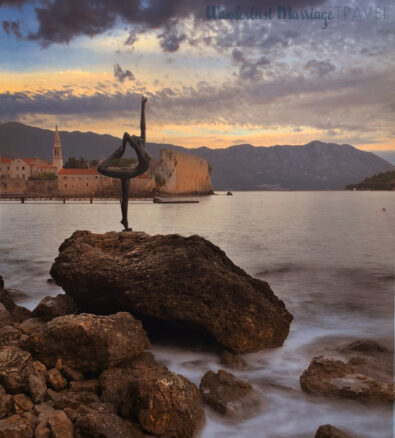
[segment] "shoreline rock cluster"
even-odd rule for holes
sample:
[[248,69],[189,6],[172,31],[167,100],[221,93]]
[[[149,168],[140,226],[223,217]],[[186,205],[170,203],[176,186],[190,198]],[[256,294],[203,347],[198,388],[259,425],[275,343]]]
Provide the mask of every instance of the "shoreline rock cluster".
[[[150,331],[155,325],[176,335],[192,328],[202,334],[209,333],[222,350],[220,363],[229,370],[243,370],[247,365],[238,354],[282,345],[288,334],[292,316],[266,283],[253,278],[232,263],[218,247],[198,236],[186,238],[177,235],[149,236],[144,233],[117,233],[95,234],[79,230],[63,243],[51,270],[52,276],[67,294],[44,298],[32,312],[14,303],[0,275],[0,437],[37,438],[142,438],[146,436],[177,438],[192,438],[205,424],[204,404],[235,421],[241,421],[262,410],[262,401],[252,385],[239,379],[224,369],[209,371],[202,377],[199,388],[192,382],[158,363],[150,351]],[[314,396],[349,398],[365,402],[393,402],[392,368],[387,366],[390,353],[383,347],[371,341],[359,341],[339,349],[340,358],[315,357],[300,378],[301,388]],[[328,424],[317,429],[316,438],[352,438],[347,433]]]

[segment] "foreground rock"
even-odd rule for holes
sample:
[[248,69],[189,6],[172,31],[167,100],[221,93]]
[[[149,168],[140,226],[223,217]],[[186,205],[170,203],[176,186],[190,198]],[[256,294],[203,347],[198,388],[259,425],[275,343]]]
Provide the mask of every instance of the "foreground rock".
[[57,317],[77,313],[77,308],[72,298],[69,296],[62,294],[60,294],[55,297],[46,297],[42,299],[36,308],[32,311],[32,317],[37,317],[41,319],[46,322],[51,320]]
[[0,421],[0,438],[33,438],[34,434],[34,426],[31,421],[24,417],[19,415],[14,415]]
[[139,321],[136,321],[129,313],[119,313],[106,317],[86,314],[62,316],[54,319],[36,329],[23,344],[36,357],[48,367],[55,367],[58,358],[67,366],[83,372],[96,372],[113,367],[121,363],[133,359],[151,345]]
[[203,377],[200,384],[200,392],[203,400],[215,410],[221,414],[231,415],[233,417],[242,418],[247,416],[255,410],[259,404],[259,399],[257,395],[253,390],[252,386],[246,382],[240,380],[231,374],[223,370],[219,370],[216,374],[209,370]]
[[342,361],[333,359],[328,359],[321,356],[313,359],[307,370],[300,376],[300,382],[303,390],[310,393],[323,395],[348,398],[362,401],[387,402],[391,403],[394,399],[394,390],[393,383],[382,381],[360,372],[352,365],[355,361],[355,358],[346,363]]
[[342,431],[331,425],[322,425],[324,426],[320,426],[316,433],[315,438],[353,438],[352,436]]
[[103,372],[100,378],[102,390],[102,401],[111,403],[116,407],[123,417],[136,419],[143,429],[150,434],[169,437],[184,438],[193,436],[203,417],[203,411],[200,404],[199,391],[195,385],[182,376],[171,372],[165,367],[154,366],[150,368],[130,368],[126,369],[114,368]]
[[52,267],[51,274],[58,284],[71,296],[82,311],[97,313],[110,313],[121,310],[129,311],[139,319],[143,317],[164,321],[176,322],[184,326],[197,327],[212,334],[218,341],[235,353],[256,351],[266,347],[274,347],[282,345],[288,334],[292,315],[287,311],[283,302],[276,297],[266,282],[253,278],[232,263],[221,249],[199,236],[184,237],[177,235],[160,235],[150,236],[142,232],[94,234],[87,231],[77,231],[60,246],[60,253]]
[[7,346],[0,349],[0,383],[8,393],[14,394],[25,391],[28,391],[29,387],[29,375],[33,373],[33,363],[31,355],[25,351],[13,346]]
[[130,421],[123,419],[117,415],[106,405],[98,403],[92,408],[85,407],[78,410],[75,422],[76,430],[75,438],[84,438],[88,437],[101,438],[143,438],[145,435],[141,432],[136,424]]
[[[8,291],[0,287],[0,327],[3,327],[8,324],[14,322],[21,322],[30,317],[31,313],[29,310],[21,306],[16,305]],[[5,324],[4,320],[9,320]]]

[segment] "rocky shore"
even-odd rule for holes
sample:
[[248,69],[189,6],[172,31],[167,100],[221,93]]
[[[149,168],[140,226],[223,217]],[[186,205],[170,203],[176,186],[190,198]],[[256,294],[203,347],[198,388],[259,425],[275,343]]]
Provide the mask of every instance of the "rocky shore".
[[[239,354],[282,345],[288,334],[292,317],[281,300],[277,298],[267,283],[253,278],[230,261],[222,250],[198,235],[187,238],[176,235],[152,236],[142,233],[117,233],[95,234],[79,230],[63,243],[50,273],[67,294],[44,298],[32,312],[16,304],[0,276],[0,437],[34,438],[140,438],[147,436],[186,438],[197,436],[205,427],[205,408],[236,421],[242,421],[261,412],[265,402],[252,383],[237,378],[229,371],[246,369],[247,365]],[[301,389],[313,397],[352,399],[354,403],[393,403],[393,354],[378,343],[363,340],[350,344],[335,346],[331,357],[315,357],[300,378]],[[209,337],[217,344],[223,368],[202,375],[199,386],[157,362],[150,350],[150,336],[157,328],[174,336],[190,329]],[[351,431],[343,431],[331,425],[323,425],[316,432],[315,438],[356,438]]]

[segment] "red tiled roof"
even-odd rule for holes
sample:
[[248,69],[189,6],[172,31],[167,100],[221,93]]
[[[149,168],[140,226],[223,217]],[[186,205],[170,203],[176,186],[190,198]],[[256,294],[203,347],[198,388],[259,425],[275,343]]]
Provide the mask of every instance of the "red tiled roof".
[[1,157],[0,162],[3,163],[11,163],[11,159],[10,159],[6,157]]
[[50,164],[46,165],[39,166],[39,168],[46,169],[55,169],[55,166],[54,166]]
[[145,173],[140,175],[139,174],[138,179],[151,179],[151,176],[147,173]]
[[97,175],[98,173],[97,169],[93,168],[90,168],[86,169],[62,169],[57,173],[60,175]]

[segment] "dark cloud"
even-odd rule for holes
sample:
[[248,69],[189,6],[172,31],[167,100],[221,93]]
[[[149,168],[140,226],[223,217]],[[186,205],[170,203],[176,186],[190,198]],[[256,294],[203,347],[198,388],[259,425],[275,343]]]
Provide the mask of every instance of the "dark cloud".
[[132,47],[138,39],[138,36],[137,31],[133,30],[131,30],[127,38],[124,43],[125,46],[130,46]]
[[138,111],[141,98],[141,94],[132,92],[110,94],[98,92],[92,95],[83,95],[77,96],[70,90],[57,90],[53,91],[49,90],[34,94],[26,92],[7,93],[0,93],[0,117],[7,119],[18,119],[19,116],[25,114],[43,114],[66,115],[80,115],[84,114],[95,117],[104,117],[108,118],[115,117],[125,111]]
[[[147,30],[165,28],[173,20],[181,20],[191,16],[196,20],[207,21],[205,8],[214,2],[210,0],[199,2],[191,0],[66,0],[38,1],[30,0],[38,5],[35,10],[38,23],[38,30],[29,34],[28,39],[40,41],[45,46],[55,43],[69,43],[74,37],[82,35],[94,36],[110,29],[120,21],[132,26],[132,31],[142,32]],[[239,6],[245,10],[253,7],[257,10],[262,10],[271,7],[276,7],[277,3],[270,0],[218,0],[215,4],[230,9]],[[174,51],[182,40],[182,33],[164,35],[162,39],[162,45],[165,50]],[[287,6],[312,6],[324,3],[325,0],[287,0]],[[0,0],[0,5],[10,5],[19,6],[27,2],[23,0]]]
[[130,70],[123,70],[119,64],[115,64],[113,74],[114,72],[114,78],[118,81],[122,83],[127,79],[133,81],[135,78],[133,74]]
[[238,49],[234,49],[232,53],[232,58],[235,64],[239,66],[239,75],[240,79],[246,80],[250,80],[255,81],[261,78],[263,73],[262,68],[270,64],[270,62],[265,56],[261,56],[257,59],[253,60],[249,59],[248,60],[242,51]]
[[3,6],[15,6],[19,7],[28,2],[28,0],[0,0],[0,7]]
[[335,70],[336,66],[329,61],[327,60],[322,61],[318,61],[314,59],[308,61],[305,65],[305,69],[309,71],[315,75],[319,77],[321,77]]
[[2,23],[3,30],[4,30],[7,35],[14,34],[18,39],[22,38],[22,34],[20,30],[20,23],[15,21],[10,21],[4,20]]
[[158,35],[159,41],[160,41],[160,45],[165,52],[174,52],[178,50],[181,42],[185,40],[186,36],[184,33],[180,32],[178,28],[177,29],[177,24],[170,24],[164,32]]

